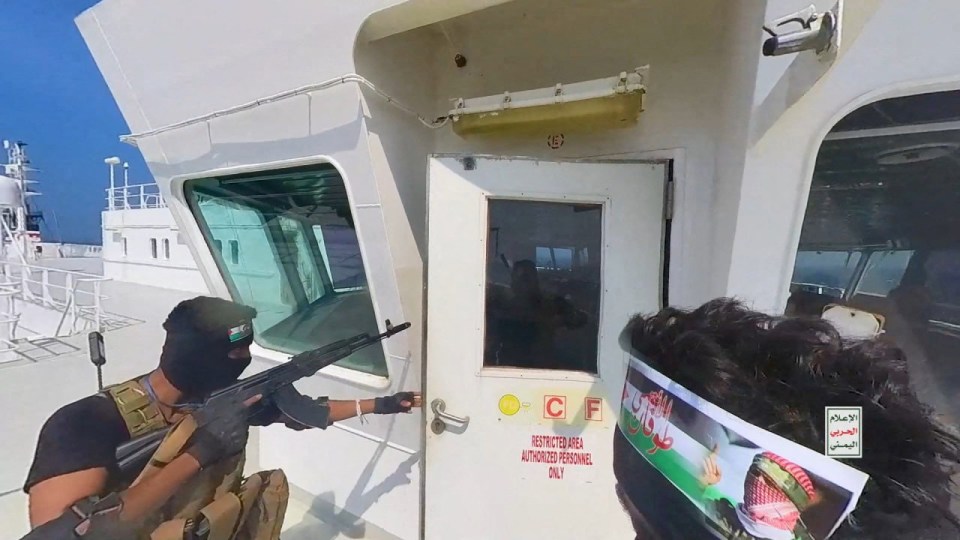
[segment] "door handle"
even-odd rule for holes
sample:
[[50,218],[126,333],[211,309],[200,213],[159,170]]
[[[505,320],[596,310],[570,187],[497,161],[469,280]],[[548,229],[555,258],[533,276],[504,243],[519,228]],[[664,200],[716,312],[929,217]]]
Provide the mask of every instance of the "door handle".
[[469,416],[463,417],[459,417],[449,413],[445,412],[445,402],[441,399],[434,399],[431,403],[431,408],[435,415],[435,417],[431,425],[432,430],[437,434],[441,433],[445,430],[446,426],[443,421],[452,422],[465,425],[468,424],[470,419]]

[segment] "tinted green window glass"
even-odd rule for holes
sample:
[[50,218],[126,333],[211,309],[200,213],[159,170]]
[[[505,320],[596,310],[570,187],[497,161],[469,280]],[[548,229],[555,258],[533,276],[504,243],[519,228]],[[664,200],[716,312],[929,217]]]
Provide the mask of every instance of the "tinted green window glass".
[[[342,178],[333,165],[322,164],[254,173],[208,178],[188,181],[185,187],[188,202],[235,299],[259,309],[254,324],[257,342],[266,348],[294,354],[363,332],[378,333],[372,299],[368,289],[353,219]],[[374,345],[340,362],[340,366],[380,376],[388,376],[382,345]],[[231,245],[226,255],[218,246]]]

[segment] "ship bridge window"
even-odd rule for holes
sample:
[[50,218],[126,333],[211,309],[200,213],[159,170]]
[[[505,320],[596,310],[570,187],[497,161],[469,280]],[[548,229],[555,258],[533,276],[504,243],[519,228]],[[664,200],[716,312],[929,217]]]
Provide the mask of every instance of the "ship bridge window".
[[870,104],[848,115],[828,134],[819,151],[804,219],[787,309],[789,314],[818,317],[830,302],[880,315],[884,322],[884,339],[897,344],[905,353],[912,385],[920,398],[955,427],[960,423],[960,400],[954,399],[960,388],[960,219],[960,136],[960,90],[912,95]]
[[797,253],[794,280],[795,287],[802,290],[813,291],[820,295],[825,295],[835,297],[842,297],[849,285],[854,275],[861,256],[861,252],[853,251],[801,251]]
[[912,250],[898,250],[894,251],[879,251],[871,254],[857,286],[855,294],[861,294],[885,297],[899,284],[914,253]]
[[[197,218],[206,241],[235,299],[259,310],[254,325],[258,344],[270,349],[295,354],[364,332],[377,333],[378,328],[352,215],[343,180],[336,168],[328,163],[261,172],[209,178],[188,181],[185,187],[189,206]],[[388,374],[382,345],[373,345],[339,362],[339,366],[383,377]],[[226,255],[222,249],[225,242],[229,248]]]

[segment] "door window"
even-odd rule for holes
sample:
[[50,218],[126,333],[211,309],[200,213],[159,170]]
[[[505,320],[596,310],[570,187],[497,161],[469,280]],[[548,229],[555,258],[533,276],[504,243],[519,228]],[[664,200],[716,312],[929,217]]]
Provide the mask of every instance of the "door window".
[[[270,171],[192,180],[185,185],[188,202],[199,223],[205,239],[235,299],[259,310],[254,323],[256,342],[267,348],[295,354],[364,332],[374,334],[379,331],[370,294],[363,273],[363,263],[343,180],[336,168],[328,163]],[[382,343],[362,350],[339,362],[340,366],[384,377],[388,375]],[[345,287],[334,288],[335,279]],[[230,247],[224,254],[224,244]]]
[[489,366],[597,372],[598,323],[600,308],[601,282],[602,205],[596,204],[574,204],[532,201],[490,200],[488,207],[488,231],[486,273],[486,325],[484,365]]

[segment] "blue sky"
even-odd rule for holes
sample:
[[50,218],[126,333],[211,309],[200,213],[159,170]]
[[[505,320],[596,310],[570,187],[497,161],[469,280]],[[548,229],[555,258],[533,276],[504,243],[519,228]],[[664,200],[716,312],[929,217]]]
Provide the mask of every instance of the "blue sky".
[[[97,244],[101,242],[100,220],[109,181],[108,167],[102,160],[113,154],[130,163],[130,184],[153,181],[137,148],[119,142],[119,136],[130,132],[74,22],[75,17],[98,0],[4,0],[0,19],[0,139],[21,140],[28,144],[27,151],[33,166],[40,170],[31,174],[39,183],[32,186],[43,194],[32,201],[45,213],[46,224],[40,229],[45,239]],[[0,157],[0,162],[6,162],[5,151]]]

